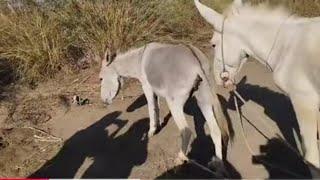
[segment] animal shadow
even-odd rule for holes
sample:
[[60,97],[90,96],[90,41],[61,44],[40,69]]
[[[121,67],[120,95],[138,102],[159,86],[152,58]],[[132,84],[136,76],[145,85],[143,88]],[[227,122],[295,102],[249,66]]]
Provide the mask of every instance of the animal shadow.
[[312,178],[308,166],[304,162],[301,157],[296,154],[284,144],[281,140],[275,138],[270,140],[269,140],[267,144],[260,146],[260,150],[261,154],[256,156],[253,156],[252,159],[253,164],[260,164],[264,165],[269,174],[269,179],[281,179],[286,178],[293,179],[297,178],[302,179],[307,179]]
[[[103,118],[86,129],[80,131],[67,140],[62,148],[56,156],[50,160],[38,170],[29,177],[36,178],[74,178],[76,174],[87,158],[92,159],[92,164],[80,174],[82,178],[126,178],[130,175],[132,168],[145,162],[147,155],[147,146],[148,140],[146,134],[148,130],[148,119],[143,119],[136,122],[123,134],[116,136],[121,129],[129,122],[117,118],[121,115],[121,112],[116,111],[107,115]],[[108,130],[105,129],[111,125],[116,125],[117,129],[108,135]]]
[[[215,154],[214,145],[212,141],[211,136],[206,135],[204,128],[205,124],[205,120],[198,106],[195,98],[190,98],[186,104],[184,109],[185,113],[193,116],[196,132],[196,137],[191,144],[190,148],[190,152],[188,153],[188,157],[194,160],[204,166],[209,168],[208,165],[210,163],[212,158]],[[211,173],[206,171],[199,167],[191,163],[187,163],[177,166],[165,172],[156,178],[162,179],[162,178],[166,179],[175,178],[182,179],[199,178],[203,179],[208,178],[220,178]],[[241,176],[233,166],[229,162],[225,161],[225,166],[228,173],[228,178],[241,178]]]
[[[258,85],[253,85],[246,83],[246,77],[244,77],[237,86],[237,90],[245,100],[251,100],[256,103],[263,107],[266,115],[276,123],[287,142],[288,141],[290,145],[297,149],[297,144],[294,137],[294,130],[297,134],[300,141],[301,140],[300,131],[298,123],[293,107],[289,98],[283,94],[276,92],[271,90],[266,87],[262,87]],[[233,97],[230,97],[229,102],[229,108],[235,110],[234,104]],[[241,106],[242,104],[238,104]]]
[[145,95],[143,94],[141,95],[130,105],[128,107],[126,111],[129,112],[133,112],[138,109],[146,105],[147,105],[147,101]]
[[[237,86],[237,91],[242,95],[245,100],[251,100],[262,106],[265,110],[265,114],[276,123],[287,142],[283,142],[282,140],[276,138],[268,140],[267,144],[260,147],[261,154],[252,158],[253,164],[263,164],[269,172],[270,178],[309,178],[310,174],[308,167],[303,161],[301,157],[298,153],[298,147],[294,135],[294,131],[296,132],[300,141],[301,139],[299,127],[292,104],[288,97],[280,93],[275,92],[267,88],[256,85],[247,84],[245,76]],[[235,109],[234,104],[233,97],[230,97],[229,102],[229,108]],[[290,149],[286,143],[289,143],[295,150]],[[284,172],[288,170],[295,173],[295,175],[289,172]],[[240,103],[239,106],[244,105]]]

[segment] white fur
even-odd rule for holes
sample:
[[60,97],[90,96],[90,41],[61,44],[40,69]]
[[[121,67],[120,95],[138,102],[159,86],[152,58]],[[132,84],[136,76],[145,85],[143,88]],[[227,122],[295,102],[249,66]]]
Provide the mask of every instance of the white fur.
[[[282,8],[271,10],[264,6],[256,7],[252,7],[248,5],[237,6],[237,14],[233,13],[229,11],[226,16],[224,35],[224,51],[226,68],[230,75],[230,80],[234,81],[236,75],[247,60],[241,58],[241,53],[246,53],[264,64],[269,64],[273,72],[274,81],[290,98],[293,104],[299,123],[305,151],[305,159],[318,168],[320,167],[319,155],[317,143],[317,121],[319,120],[320,90],[320,35],[319,31],[320,27],[320,18],[301,18],[293,16]],[[221,54],[221,31],[217,30],[213,36],[212,43],[216,44],[215,52],[215,75],[216,79],[219,84],[223,83],[219,76],[222,71]],[[221,17],[213,10],[209,12],[205,6],[200,4],[199,0],[195,0],[195,3],[202,16],[216,28],[221,22]]]

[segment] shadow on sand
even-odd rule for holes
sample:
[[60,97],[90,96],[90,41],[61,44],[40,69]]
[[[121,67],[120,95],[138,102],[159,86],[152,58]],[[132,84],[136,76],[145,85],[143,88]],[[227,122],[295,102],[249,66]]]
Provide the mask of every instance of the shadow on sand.
[[[147,155],[147,146],[148,140],[144,137],[148,130],[148,120],[144,119],[140,120],[131,126],[129,130],[122,135],[115,137],[117,133],[128,122],[118,119],[120,112],[114,112],[109,114],[93,125],[84,130],[78,132],[67,141],[61,151],[30,177],[54,177],[73,178],[87,157],[92,158],[94,163],[82,174],[82,178],[126,178],[130,175],[132,168],[145,162]],[[254,101],[265,108],[265,114],[275,121],[282,133],[292,146],[297,147],[293,134],[293,128],[299,133],[299,129],[293,108],[288,98],[282,94],[272,91],[267,88],[254,85],[244,84],[245,80],[238,86],[238,90],[245,99]],[[296,154],[277,139],[271,139],[266,145],[260,146],[261,154],[252,158],[253,164],[261,164],[265,166],[268,171],[271,178],[297,178],[268,165],[270,163],[289,170],[298,174],[305,178],[311,178],[308,168]],[[204,129],[205,121],[193,97],[187,103],[185,107],[185,112],[193,116],[196,129],[197,136],[191,145],[191,150],[187,156],[206,166],[210,162],[212,157],[215,153],[214,146],[210,137],[206,135]],[[184,164],[171,169],[156,178],[215,178],[213,175],[192,164]],[[127,108],[127,112],[132,112],[141,107],[146,105],[146,100],[143,94]],[[226,167],[229,174],[229,178],[241,178],[241,176],[230,163],[226,162]],[[108,135],[106,128],[112,124],[116,125],[119,129],[115,132]],[[226,101],[221,104],[228,105],[228,108],[234,109],[232,101]],[[165,119],[166,123],[171,118],[169,113]]]
[[[196,161],[206,167],[215,153],[214,149],[214,145],[211,139],[211,137],[205,134],[204,125],[205,127],[205,120],[198,106],[195,98],[190,98],[187,102],[184,109],[185,113],[193,116],[194,120],[196,133],[196,137],[192,143],[188,157]],[[189,178],[216,178],[212,173],[207,172],[195,165],[188,163],[175,167],[171,169],[157,177],[158,178],[184,178],[182,179]],[[141,95],[128,107],[127,112],[132,112],[141,107],[147,104],[145,96]],[[241,178],[241,176],[229,162],[225,162],[226,167],[230,177],[235,178]],[[164,117],[164,122],[161,127],[165,127],[171,117],[170,113]]]
[[274,138],[269,140],[266,145],[260,146],[260,155],[254,156],[253,155],[252,160],[253,164],[260,164],[264,165],[269,174],[269,179],[281,179],[285,178],[294,179],[296,178],[301,179],[307,179],[312,178],[307,165],[304,162],[297,154],[290,149],[282,142],[278,139]]
[[[81,178],[127,178],[130,174],[133,167],[144,163],[147,156],[147,146],[148,140],[146,134],[148,130],[148,119],[143,119],[136,122],[123,134],[116,137],[117,134],[128,122],[117,118],[122,114],[116,111],[107,115],[86,129],[82,130],[78,132],[65,142],[64,146],[57,155],[29,177],[36,178],[40,177],[51,178],[73,178],[76,174],[87,158],[91,158],[93,162],[89,167],[82,172]],[[116,125],[117,127],[116,131],[109,134],[106,128],[111,125]]]
[[[196,133],[196,137],[191,145],[190,152],[188,153],[188,157],[194,160],[204,166],[207,167],[215,153],[214,149],[214,145],[210,136],[206,135],[204,127],[205,127],[205,120],[198,106],[195,98],[190,98],[186,104],[184,109],[185,113],[193,116]],[[182,165],[174,167],[175,168],[171,169],[157,177],[158,178],[163,178],[168,179],[172,178],[185,179],[195,178],[197,179],[202,178],[200,179],[211,178],[217,178],[212,173],[207,172],[195,165],[190,163],[187,163]],[[241,175],[237,171],[229,162],[225,161],[225,166],[228,173],[228,178],[235,178],[240,179]]]
[[[9,61],[4,59],[0,59],[0,101],[6,98],[7,97],[3,95],[3,93],[8,91],[7,87],[11,84],[15,82],[16,78],[15,77],[14,71],[12,65]],[[12,91],[12,88],[9,90]]]
[[[297,145],[295,141],[294,134],[295,130],[299,136],[300,131],[293,107],[289,98],[283,94],[276,92],[271,90],[266,87],[262,87],[258,85],[252,85],[246,83],[246,78],[245,76],[237,86],[237,90],[242,96],[246,100],[251,100],[256,103],[263,107],[267,116],[275,122],[283,135],[288,142],[295,148],[297,148]],[[233,98],[229,99],[231,109],[235,109],[234,106]]]
[[[252,157],[253,164],[263,164],[269,173],[269,178],[310,178],[311,176],[307,165],[303,161],[301,157],[297,154],[298,150],[298,147],[294,137],[294,131],[297,132],[299,140],[301,139],[299,127],[295,114],[293,107],[288,97],[280,93],[275,92],[267,88],[256,85],[246,84],[246,78],[245,76],[237,86],[237,91],[242,95],[245,100],[251,100],[263,107],[265,110],[265,114],[276,123],[287,142],[297,151],[295,152],[289,148],[285,143],[280,140],[275,138],[268,140],[267,144],[260,147],[260,151],[261,155],[256,156]],[[235,110],[233,98],[232,96],[229,100],[229,108]],[[292,175],[292,174],[279,169],[287,169],[297,175]],[[274,167],[271,167],[270,164],[272,164]],[[276,166],[279,168],[273,168]]]

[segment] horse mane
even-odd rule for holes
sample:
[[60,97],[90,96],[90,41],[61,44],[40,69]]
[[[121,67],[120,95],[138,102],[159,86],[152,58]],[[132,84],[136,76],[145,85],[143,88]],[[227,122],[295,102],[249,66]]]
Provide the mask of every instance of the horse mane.
[[288,17],[293,14],[284,6],[282,5],[275,6],[277,7],[271,6],[269,5],[271,4],[263,3],[262,3],[258,5],[254,5],[246,3],[242,6],[237,8],[235,14],[235,10],[232,7],[232,5],[228,8],[225,10],[223,14],[228,17],[238,15],[244,17],[259,19],[264,19],[279,20],[279,18],[284,18]]

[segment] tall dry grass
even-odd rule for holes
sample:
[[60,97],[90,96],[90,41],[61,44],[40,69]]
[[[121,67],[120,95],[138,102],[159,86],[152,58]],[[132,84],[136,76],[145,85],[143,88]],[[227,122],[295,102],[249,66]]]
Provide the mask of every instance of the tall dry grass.
[[247,0],[254,4],[263,3],[267,3],[273,5],[273,6],[282,5],[286,7],[288,7],[288,9],[297,14],[303,16],[312,17],[316,16],[320,16],[320,0]]
[[66,61],[64,51],[70,42],[69,43],[67,35],[61,28],[60,22],[56,20],[54,12],[45,13],[38,9],[32,9],[27,11],[19,11],[12,13],[0,13],[0,59],[5,59],[12,63],[16,70],[17,75],[23,80],[29,81],[38,80],[47,77],[52,77],[52,75],[63,68]]
[[6,59],[14,65],[16,74],[21,80],[28,82],[32,82],[41,80],[52,77],[59,71],[69,71],[73,61],[71,61],[74,52],[69,49],[76,49],[84,54],[88,51],[94,54],[101,55],[107,44],[119,48],[123,48],[131,45],[148,37],[152,34],[156,34],[158,23],[156,17],[146,8],[149,6],[140,6],[137,2],[125,0],[123,1],[110,1],[106,2],[100,1],[70,1],[65,3],[64,6],[44,8],[36,4],[30,4],[22,9],[20,8],[12,9],[12,7],[5,9],[0,14],[0,59]]
[[[47,3],[39,5],[32,0],[22,0],[28,5],[21,7],[8,7],[5,0],[0,0],[0,61],[4,60],[12,65],[16,76],[24,82],[35,82],[47,79],[53,77],[56,73],[61,71],[65,73],[72,72],[75,62],[87,54],[93,54],[92,58],[101,56],[107,47],[118,49],[125,50],[133,46],[139,46],[147,42],[153,41],[170,42],[185,42],[200,45],[207,42],[212,34],[211,28],[199,15],[195,8],[192,0],[94,0],[90,1],[84,0],[63,0],[47,1]],[[310,16],[319,15],[320,10],[319,5],[319,0],[267,0],[274,4],[284,3],[292,10],[302,15],[306,15]],[[203,0],[204,3],[215,8],[220,12],[233,0]],[[259,3],[264,0],[248,0],[254,3]]]
[[[164,1],[156,0],[123,0],[119,1],[115,0],[101,0],[89,1],[81,0],[79,1],[67,0],[66,1],[54,4],[43,6],[27,1],[28,5],[22,8],[16,8],[1,6],[0,16],[0,59],[6,59],[14,65],[18,78],[27,82],[33,82],[52,77],[59,71],[69,72],[74,62],[74,57],[79,58],[87,53],[101,56],[107,47],[115,49],[125,50],[133,46],[138,46],[151,41],[166,41],[175,42],[200,40],[200,37],[208,37],[210,29],[199,17],[193,6],[192,0],[168,0]],[[207,27],[207,33],[203,31],[203,27]],[[203,34],[197,32],[200,28]]]

